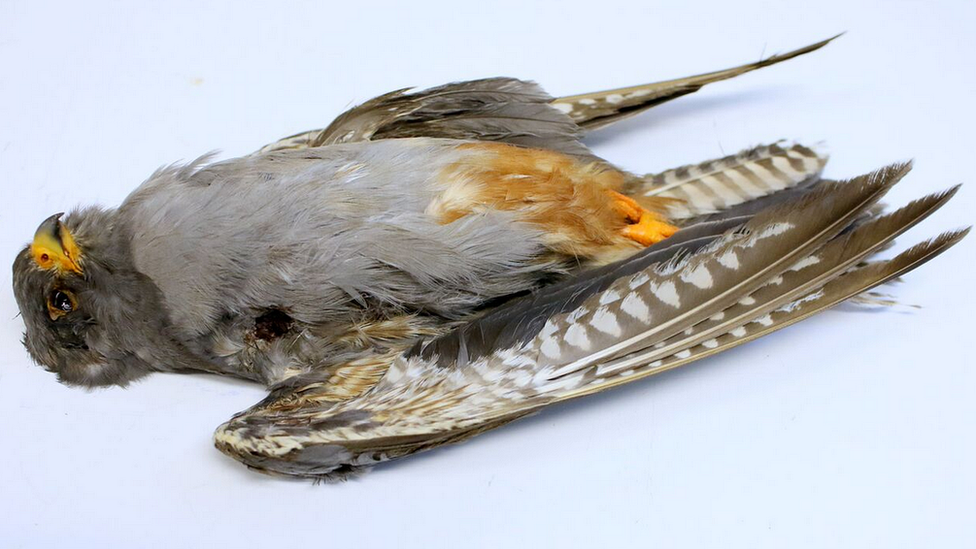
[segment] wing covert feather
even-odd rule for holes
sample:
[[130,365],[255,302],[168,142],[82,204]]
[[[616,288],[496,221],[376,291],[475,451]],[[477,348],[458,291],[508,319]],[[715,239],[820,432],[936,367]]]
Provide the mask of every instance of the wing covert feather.
[[[478,344],[498,343],[493,349],[469,354],[465,334],[477,330],[479,320],[464,330],[443,337],[459,340],[433,353],[419,349],[397,356],[386,357],[388,369],[374,387],[347,401],[321,397],[321,384],[281,392],[219,427],[215,437],[218,448],[249,465],[268,472],[331,479],[374,464],[463,439],[535,412],[552,403],[600,391],[702,358],[781,328],[911,270],[959,241],[966,232],[951,233],[914,247],[889,261],[858,266],[903,231],[945,204],[955,190],[921,199],[890,215],[875,218],[850,229],[910,167],[896,165],[847,182],[823,184],[793,204],[772,207],[697,249],[633,270],[634,261],[616,264],[621,270],[611,283],[573,287],[573,280],[566,283],[562,297],[576,306],[552,309],[550,303],[537,304],[548,318],[541,327],[534,324],[529,338],[484,340]],[[445,363],[444,349],[457,354]]]

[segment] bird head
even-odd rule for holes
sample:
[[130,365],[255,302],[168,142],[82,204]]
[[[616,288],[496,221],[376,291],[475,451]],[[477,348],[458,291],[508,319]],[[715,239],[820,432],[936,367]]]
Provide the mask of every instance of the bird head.
[[138,338],[144,330],[136,318],[145,306],[139,304],[140,297],[152,302],[155,288],[149,280],[141,280],[127,264],[112,233],[112,217],[109,212],[94,208],[76,212],[63,219],[61,214],[55,214],[43,221],[36,231],[32,242],[19,253],[13,265],[13,290],[26,327],[23,342],[34,361],[57,375],[60,382],[73,385],[93,386],[117,384],[122,385],[149,372],[150,368],[138,356],[129,342]]

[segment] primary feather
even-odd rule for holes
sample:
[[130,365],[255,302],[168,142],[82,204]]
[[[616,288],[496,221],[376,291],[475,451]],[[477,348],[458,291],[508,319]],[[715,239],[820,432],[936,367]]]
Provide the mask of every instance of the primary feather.
[[819,179],[827,157],[803,145],[778,143],[644,177],[625,172],[594,155],[580,140],[585,131],[607,125],[704,86],[819,49],[826,41],[736,68],[675,80],[555,99],[532,83],[505,77],[455,83],[418,92],[394,91],[350,109],[326,128],[286,138],[246,157],[211,164],[208,159],[159,170],[116,209],[91,208],[47,219],[14,264],[14,290],[27,327],[24,343],[33,357],[68,383],[87,385],[124,384],[154,371],[205,371],[243,377],[272,385],[267,399],[221,426],[214,437],[218,448],[255,469],[276,473],[332,480],[372,465],[471,437],[562,401],[598,392],[691,362],[777,330],[907,272],[957,243],[967,231],[947,233],[886,261],[869,262],[900,234],[948,202],[956,189],[922,198],[886,216],[877,201],[911,169],[901,163],[843,183]]
[[289,149],[302,149],[339,143],[420,136],[498,141],[586,156],[592,155],[576,142],[583,132],[603,127],[632,116],[663,103],[694,92],[708,84],[728,79],[818,50],[834,40],[836,36],[805,47],[733,68],[687,77],[629,87],[554,98],[532,82],[502,77],[452,83],[416,92],[405,88],[376,97],[341,114],[326,128],[299,133],[264,146],[258,153]]
[[[219,428],[214,438],[219,449],[263,471],[326,478],[465,438],[535,412],[555,402],[590,394],[689,362],[778,329],[910,270],[957,242],[965,233],[952,233],[915,247],[887,262],[855,266],[950,199],[954,190],[921,199],[890,215],[876,218],[850,229],[910,168],[902,163],[847,182],[826,182],[794,204],[773,206],[694,251],[678,243],[669,257],[654,256],[661,250],[647,250],[646,256],[658,259],[633,272],[642,255],[604,268],[601,277],[618,270],[612,283],[584,284],[569,282],[542,290],[574,305],[555,308],[547,298],[509,304],[510,311],[529,306],[518,318],[546,317],[542,326],[529,321],[518,335],[468,341],[491,316],[389,360],[389,369],[374,387],[347,401],[319,397],[316,383],[292,385]],[[472,352],[470,346],[486,348]]]

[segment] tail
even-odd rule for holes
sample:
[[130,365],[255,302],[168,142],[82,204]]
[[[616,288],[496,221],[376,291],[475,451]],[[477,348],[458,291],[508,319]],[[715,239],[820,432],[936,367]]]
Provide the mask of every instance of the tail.
[[215,436],[218,448],[253,467],[283,474],[327,478],[466,438],[542,409],[551,404],[595,393],[707,357],[792,324],[920,266],[961,240],[969,230],[950,232],[917,245],[890,260],[864,263],[899,235],[943,206],[956,193],[956,188],[919,199],[888,215],[870,215],[881,197],[909,171],[909,164],[898,164],[847,182],[824,182],[795,201],[767,208],[736,228],[714,235],[718,221],[690,228],[634,257],[552,286],[496,310],[451,334],[429,341],[390,361],[389,369],[372,389],[342,403],[316,397],[328,389],[315,380],[275,392],[269,399],[222,426]]
[[[780,142],[745,150],[734,155],[697,164],[684,166],[632,180],[625,193],[635,197],[647,197],[668,198],[666,216],[673,221],[680,221],[687,225],[699,221],[703,216],[728,210],[737,206],[795,187],[807,187],[817,182],[828,159],[827,155],[802,145]],[[772,199],[753,205],[752,212],[773,204]],[[781,195],[780,200],[790,199],[793,195]]]
[[600,128],[635,115],[660,104],[694,92],[708,84],[732,78],[761,68],[766,67],[818,50],[843,34],[843,33],[808,46],[751,63],[728,69],[683,78],[629,87],[557,98],[551,104],[566,113],[582,128],[588,130]]

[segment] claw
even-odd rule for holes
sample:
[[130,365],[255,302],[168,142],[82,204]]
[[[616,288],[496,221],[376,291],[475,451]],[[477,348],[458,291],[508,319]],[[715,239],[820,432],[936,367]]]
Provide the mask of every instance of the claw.
[[613,201],[613,207],[625,217],[629,223],[638,223],[645,211],[636,201],[629,197],[618,192],[610,190],[609,193]]
[[623,236],[631,239],[645,246],[649,246],[665,239],[677,232],[678,228],[665,222],[656,219],[654,215],[646,211],[637,223],[629,225],[622,230]]
[[677,232],[678,228],[665,222],[658,216],[640,206],[636,201],[629,197],[615,191],[609,191],[613,200],[613,206],[625,217],[629,224],[621,230],[621,234],[627,238],[634,240],[644,246],[649,246],[665,239]]

